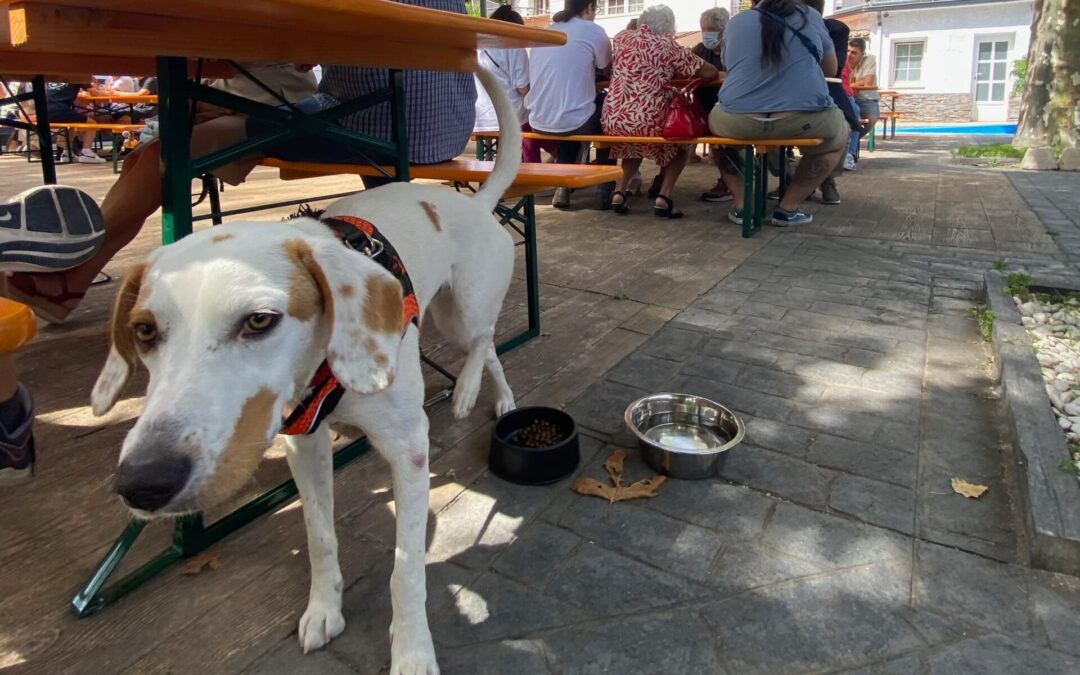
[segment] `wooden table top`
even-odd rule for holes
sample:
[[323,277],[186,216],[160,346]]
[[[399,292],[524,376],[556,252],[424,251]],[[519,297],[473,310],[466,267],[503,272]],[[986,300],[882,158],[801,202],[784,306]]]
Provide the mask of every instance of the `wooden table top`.
[[[475,67],[475,51],[480,48],[536,47],[565,44],[565,35],[559,32],[402,4],[388,0],[248,0],[239,4],[210,0],[0,0],[0,12],[6,11],[9,50],[0,52],[0,71],[5,70],[8,51],[39,52],[60,57],[86,51],[89,45],[99,56],[149,58],[161,55],[177,55],[195,58],[358,65],[416,69],[468,71]],[[78,61],[71,58],[66,67],[77,67]],[[83,72],[85,65],[70,72]]]

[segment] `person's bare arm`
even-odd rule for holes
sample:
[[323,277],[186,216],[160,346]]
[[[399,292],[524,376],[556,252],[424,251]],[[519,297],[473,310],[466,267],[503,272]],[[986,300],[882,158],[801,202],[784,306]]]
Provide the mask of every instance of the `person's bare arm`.
[[830,52],[823,57],[820,63],[820,67],[825,77],[832,77],[836,76],[838,63],[835,52]]
[[719,76],[720,72],[716,67],[708,63],[703,63],[693,75],[694,79],[704,79],[710,81],[716,80]]
[[866,87],[876,87],[876,75],[872,73],[859,78],[851,83],[852,85]]

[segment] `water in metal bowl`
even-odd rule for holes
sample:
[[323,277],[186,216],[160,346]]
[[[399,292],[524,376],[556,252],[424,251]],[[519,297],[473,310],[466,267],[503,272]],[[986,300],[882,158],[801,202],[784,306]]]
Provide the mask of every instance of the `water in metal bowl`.
[[676,478],[701,478],[714,476],[720,463],[726,458],[726,452],[742,441],[745,432],[742,423],[730,410],[719,404],[705,398],[687,394],[664,393],[648,396],[631,403],[626,410],[624,418],[627,425],[638,438],[645,460],[656,470]]

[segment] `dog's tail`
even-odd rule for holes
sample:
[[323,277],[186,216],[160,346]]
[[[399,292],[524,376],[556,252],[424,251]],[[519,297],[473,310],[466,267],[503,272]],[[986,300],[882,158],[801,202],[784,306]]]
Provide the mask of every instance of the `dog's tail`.
[[522,138],[520,128],[521,123],[507,93],[494,75],[482,68],[477,68],[476,74],[494,105],[500,130],[499,147],[494,167],[488,179],[474,197],[482,202],[487,210],[493,210],[501,197],[514,181],[520,168]]

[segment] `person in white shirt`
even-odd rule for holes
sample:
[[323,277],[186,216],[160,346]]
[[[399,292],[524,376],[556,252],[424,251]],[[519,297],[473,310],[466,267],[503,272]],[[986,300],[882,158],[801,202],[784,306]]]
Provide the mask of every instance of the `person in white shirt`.
[[[533,50],[530,67],[530,89],[526,99],[532,128],[538,132],[555,135],[601,134],[600,116],[603,98],[595,92],[596,71],[609,72],[612,55],[611,42],[604,30],[594,23],[596,12],[596,0],[567,0],[564,10],[556,14],[549,29],[563,32],[567,37],[566,45]],[[582,143],[574,141],[559,141],[556,145],[557,162],[571,164],[580,162]],[[597,192],[601,209],[610,208],[610,198],[614,183],[599,186]],[[569,189],[561,188],[556,190],[552,205],[557,208],[569,208]],[[609,150],[597,150],[597,162],[611,165]]]
[[[522,130],[529,131],[529,113],[525,103],[525,96],[530,89],[529,70],[529,57],[526,49],[478,49],[478,64],[497,78],[507,92],[520,120]],[[477,91],[475,131],[498,131],[499,127],[494,105],[483,87],[477,82]],[[523,162],[541,162],[540,151],[543,142],[532,139],[522,139]],[[489,18],[524,25],[524,19],[508,5],[501,5]]]

